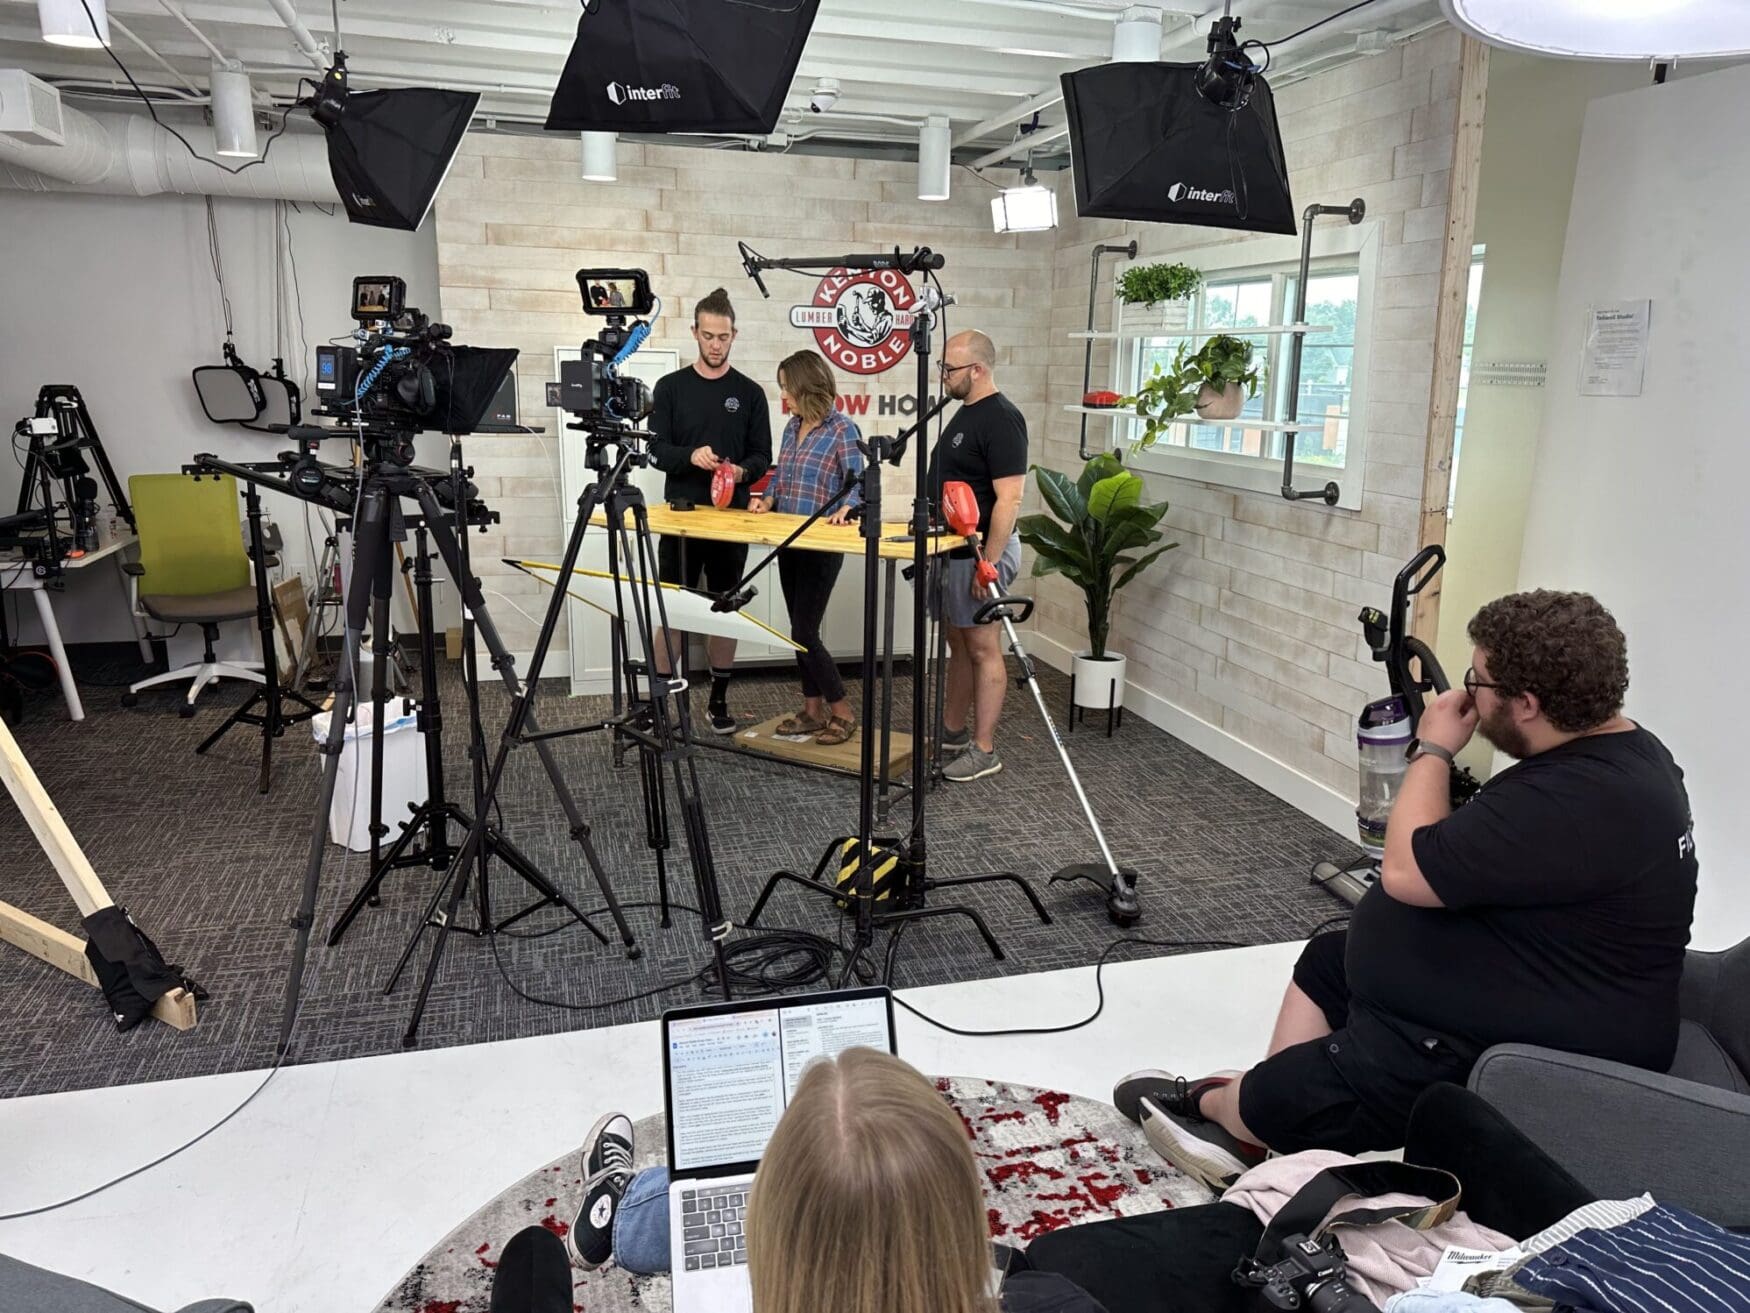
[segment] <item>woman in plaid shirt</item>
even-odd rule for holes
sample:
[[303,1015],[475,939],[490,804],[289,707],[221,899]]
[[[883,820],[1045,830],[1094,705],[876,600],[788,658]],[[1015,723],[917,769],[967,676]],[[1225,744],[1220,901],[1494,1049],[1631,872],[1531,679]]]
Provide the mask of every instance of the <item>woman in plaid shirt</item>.
[[[783,360],[778,371],[779,388],[794,414],[782,434],[780,450],[766,489],[750,501],[749,510],[811,515],[829,502],[863,466],[858,427],[836,408],[837,386],[827,362],[817,351],[803,350]],[[821,745],[840,745],[855,736],[856,722],[837,666],[821,640],[820,626],[845,557],[841,555],[790,547],[778,555],[780,582],[790,619],[792,639],[804,649],[797,654],[804,699],[803,710],[779,723],[778,734],[812,734]],[[854,489],[827,518],[828,524],[843,525],[860,499],[860,489]]]

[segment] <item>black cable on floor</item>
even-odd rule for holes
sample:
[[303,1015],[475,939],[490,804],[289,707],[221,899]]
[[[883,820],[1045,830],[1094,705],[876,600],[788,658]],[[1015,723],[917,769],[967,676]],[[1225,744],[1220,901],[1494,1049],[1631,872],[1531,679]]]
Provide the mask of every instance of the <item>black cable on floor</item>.
[[965,1037],[996,1037],[1061,1034],[1076,1030],[1091,1024],[1102,1015],[1106,1001],[1103,983],[1103,968],[1114,951],[1123,945],[1138,945],[1162,948],[1191,949],[1243,948],[1263,946],[1223,940],[1155,940],[1136,937],[1121,937],[1110,942],[1097,960],[1095,980],[1098,1002],[1093,1012],[1081,1020],[1056,1026],[979,1030],[961,1029],[937,1020],[894,995],[895,1004],[930,1025],[945,1032]]

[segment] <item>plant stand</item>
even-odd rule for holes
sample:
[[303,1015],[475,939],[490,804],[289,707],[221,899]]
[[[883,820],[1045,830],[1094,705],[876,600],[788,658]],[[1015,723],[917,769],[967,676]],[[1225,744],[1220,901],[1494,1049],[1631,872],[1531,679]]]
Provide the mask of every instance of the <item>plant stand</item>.
[[[1111,737],[1117,727],[1121,727],[1123,714],[1122,696],[1127,670],[1127,663],[1121,658],[1116,658],[1116,672],[1105,675],[1108,691],[1106,706],[1106,736]],[[1087,658],[1079,654],[1072,658],[1070,680],[1068,726],[1071,733],[1087,709],[1100,710],[1098,704],[1091,708],[1079,702],[1076,696],[1078,669]]]

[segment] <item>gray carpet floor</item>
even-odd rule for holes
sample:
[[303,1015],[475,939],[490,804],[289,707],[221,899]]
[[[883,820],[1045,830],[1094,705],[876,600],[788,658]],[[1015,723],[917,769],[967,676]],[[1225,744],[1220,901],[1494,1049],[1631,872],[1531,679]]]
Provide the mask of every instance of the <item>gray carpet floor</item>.
[[[237,685],[208,690],[192,720],[176,715],[176,694],[160,690],[123,709],[118,688],[85,683],[88,720],[72,725],[52,694],[38,695],[15,735],[99,874],[159,945],[212,993],[195,1031],[180,1034],[154,1022],[117,1035],[99,993],[9,946],[0,945],[0,998],[8,1042],[0,1046],[0,1098],[262,1067],[272,1060],[319,777],[309,726],[294,726],[278,744],[271,794],[256,793],[259,732],[239,727],[204,757],[192,750],[245,696]],[[1343,910],[1306,878],[1314,861],[1353,855],[1330,831],[1134,715],[1110,740],[1090,724],[1069,739],[1088,792],[1120,860],[1142,872],[1143,920],[1133,934],[1189,944],[1278,942],[1302,937]],[[996,962],[961,918],[938,918],[907,931],[894,984],[912,986],[1090,964],[1118,934],[1089,885],[1046,886],[1051,871],[1099,855],[1030,699],[1012,690],[999,745],[1007,769],[993,778],[932,793],[927,828],[932,875],[1010,870],[1032,879],[1055,919],[1046,927],[1012,891],[987,885],[959,898],[982,913],[1009,954]],[[467,1044],[649,1019],[669,1005],[702,997],[698,984],[629,1002],[611,1002],[696,973],[709,959],[697,917],[679,911],[666,931],[647,905],[627,912],[644,956],[632,962],[550,908],[527,919],[496,942],[453,934],[418,1037],[423,1047]],[[367,859],[328,845],[293,1061],[324,1061],[397,1051],[411,1014],[415,975],[386,997],[383,986],[440,877],[424,867],[395,873],[337,948],[323,945],[329,926],[367,876]],[[772,870],[809,872],[832,837],[856,830],[855,781],[704,751],[699,766],[725,911],[742,918]],[[657,896],[635,766],[615,767],[604,735],[560,739],[552,746],[621,900],[646,905]],[[503,831],[587,910],[601,903],[533,750],[515,752],[501,797]],[[7,854],[1,898],[74,931],[79,917],[16,808],[0,808],[0,850]],[[828,900],[780,891],[765,922],[835,934],[838,918]],[[736,711],[761,718],[789,707],[794,679],[774,672],[737,680]],[[465,782],[463,716],[456,666],[443,672],[449,786],[458,797]],[[567,699],[555,680],[538,703],[547,730],[603,716],[606,699]],[[500,916],[527,902],[521,882],[500,866],[491,887]],[[677,818],[672,897],[695,902]],[[482,699],[489,740],[501,730],[508,703],[496,687]],[[1041,670],[1054,715],[1066,700],[1066,680]],[[90,678],[119,684],[138,670],[87,664]],[[504,977],[532,996],[575,1005],[564,1009],[521,999]],[[1184,949],[1124,948],[1138,957]]]

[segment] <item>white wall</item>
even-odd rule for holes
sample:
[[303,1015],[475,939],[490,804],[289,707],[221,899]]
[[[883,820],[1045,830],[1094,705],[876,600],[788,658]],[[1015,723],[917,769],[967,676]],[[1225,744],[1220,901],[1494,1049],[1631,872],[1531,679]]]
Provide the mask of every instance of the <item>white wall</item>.
[[[1694,937],[1699,947],[1721,947],[1750,935],[1750,815],[1740,795],[1745,774],[1740,669],[1750,638],[1743,569],[1750,554],[1750,445],[1744,441],[1742,363],[1750,346],[1743,307],[1750,303],[1750,255],[1742,239],[1750,201],[1750,143],[1743,132],[1743,106],[1750,101],[1750,67],[1597,99],[1586,118],[1559,287],[1545,419],[1532,484],[1519,586],[1591,590],[1614,612],[1628,636],[1632,679],[1627,711],[1663,739],[1687,773],[1703,876]],[[1594,302],[1651,297],[1652,329],[1644,392],[1637,398],[1580,397],[1577,380],[1586,310]]]
[[[80,388],[118,475],[174,471],[198,451],[238,460],[269,460],[289,445],[282,439],[208,421],[200,409],[189,375],[195,365],[219,363],[224,321],[209,258],[205,207],[200,197],[132,198],[0,191],[0,232],[7,234],[0,285],[0,417],[8,433],[16,418],[31,413],[41,384],[70,383]],[[268,202],[220,199],[214,206],[239,350],[250,365],[266,371],[274,354],[285,353],[288,372],[299,378],[311,369],[315,345],[349,330],[350,281],[358,273],[395,273],[407,279],[409,301],[434,314],[438,308],[435,241],[430,229],[410,234],[355,225],[307,207],[288,215],[309,352],[274,344],[274,206]],[[75,582],[56,599],[57,619],[67,642],[128,640],[133,632],[112,574]],[[289,568],[306,567],[303,503],[269,496],[263,504],[285,532]],[[0,511],[13,509],[20,475],[16,462],[0,460]],[[33,610],[22,606],[27,642],[37,636]],[[311,515],[317,553],[322,531]],[[282,270],[290,297],[291,268]],[[440,438],[426,459],[443,452]],[[231,627],[246,635],[249,621]]]
[[[1363,197],[1380,242],[1379,276],[1372,308],[1366,467],[1345,476],[1362,482],[1361,509],[1351,511],[1149,473],[1149,497],[1172,503],[1164,523],[1180,546],[1120,595],[1112,643],[1129,657],[1130,707],[1340,832],[1352,834],[1356,781],[1355,716],[1365,702],[1386,692],[1354,618],[1362,604],[1387,605],[1392,576],[1416,549],[1433,368],[1436,308],[1458,108],[1461,43],[1457,31],[1446,28],[1287,87],[1275,99],[1296,208]],[[1081,398],[1084,344],[1069,335],[1085,327],[1092,245],[1137,238],[1140,258],[1198,264],[1234,236],[1209,228],[1067,218],[1060,230],[1051,287],[1051,349],[1046,440],[1035,458],[1062,470],[1079,470],[1079,418],[1061,409]],[[1057,660],[1085,645],[1086,608],[1074,586],[1055,578],[1038,581],[1040,655]],[[1101,342],[1094,351],[1094,386],[1122,386],[1111,351]],[[1068,178],[1059,183],[1060,209],[1067,217],[1075,210]],[[1111,260],[1104,262],[1102,297],[1110,296]],[[1102,442],[1101,419],[1089,426],[1090,446]]]
[[[1477,315],[1472,366],[1505,362],[1548,362],[1564,241],[1586,107],[1593,98],[1643,85],[1648,77],[1640,67],[1544,58],[1496,50],[1491,59],[1475,240],[1486,247],[1482,293]],[[1453,679],[1469,665],[1468,621],[1483,604],[1516,588],[1531,478],[1547,388],[1480,383],[1474,376],[1468,391],[1454,512],[1448,530],[1437,653]],[[1478,739],[1464,754],[1465,763],[1486,776],[1492,768],[1493,752]]]

